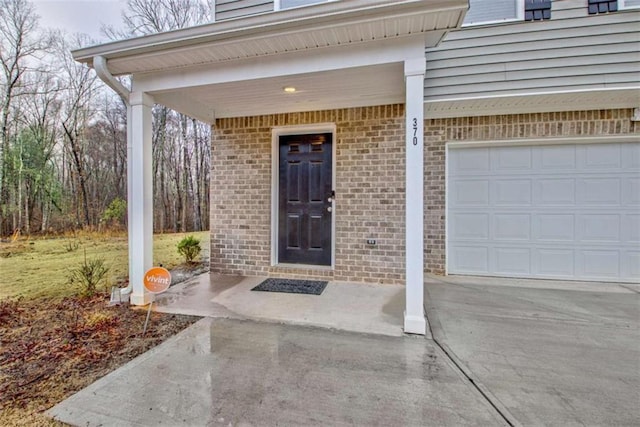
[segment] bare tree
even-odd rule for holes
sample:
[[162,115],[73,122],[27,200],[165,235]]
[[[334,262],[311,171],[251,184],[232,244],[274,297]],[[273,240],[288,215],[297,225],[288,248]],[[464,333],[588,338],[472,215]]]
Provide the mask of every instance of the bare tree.
[[[184,231],[188,229],[200,229],[203,225],[201,199],[203,178],[208,181],[209,171],[194,174],[191,169],[209,163],[209,159],[203,160],[196,156],[209,154],[209,147],[203,148],[202,143],[208,144],[209,129],[204,130],[188,117],[161,106],[156,106],[153,110],[154,123],[153,128],[154,196],[156,208],[156,226],[158,230]],[[103,27],[103,33],[113,40],[167,31],[192,26],[209,21],[209,6],[201,0],[128,0],[126,9],[123,15],[124,30],[117,31],[112,27]],[[205,209],[208,214],[208,192]],[[195,150],[195,144],[200,144]]]
[[[95,112],[94,102],[96,98],[96,94],[99,89],[97,76],[93,70],[74,61],[70,54],[70,49],[67,42],[61,37],[58,47],[58,54],[61,59],[61,70],[65,80],[64,84],[66,93],[63,111],[62,126],[66,139],[65,149],[68,153],[72,163],[77,181],[80,199],[75,204],[78,222],[85,227],[92,224],[90,209],[88,188],[89,170],[86,164],[86,154],[88,141],[86,132]],[[86,44],[86,36],[77,35],[72,43],[74,46]],[[83,211],[80,216],[80,207]]]
[[0,234],[5,234],[18,224],[9,224],[8,218],[10,198],[10,165],[6,158],[10,148],[11,137],[9,124],[10,116],[15,99],[19,95],[24,76],[28,68],[28,61],[48,46],[47,39],[38,34],[38,18],[35,12],[33,5],[26,0],[0,0],[0,65],[1,69],[0,80],[0,221]]

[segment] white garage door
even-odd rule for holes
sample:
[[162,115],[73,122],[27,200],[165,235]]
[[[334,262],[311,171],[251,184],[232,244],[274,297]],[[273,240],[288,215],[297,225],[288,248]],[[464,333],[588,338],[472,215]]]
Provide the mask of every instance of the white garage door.
[[640,142],[626,143],[544,145],[540,146],[509,146],[449,148],[447,171],[447,273],[532,278],[548,278],[634,282],[640,281]]

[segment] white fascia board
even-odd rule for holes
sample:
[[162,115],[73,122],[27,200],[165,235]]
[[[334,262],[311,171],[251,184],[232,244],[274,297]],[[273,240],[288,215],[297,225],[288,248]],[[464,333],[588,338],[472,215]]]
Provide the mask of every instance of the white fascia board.
[[[549,91],[509,94],[443,99],[425,99],[425,115],[429,118],[444,118],[533,113],[542,112],[558,112],[580,110],[611,109],[620,108],[632,108],[636,106],[640,97],[640,86],[632,85],[626,87],[585,89],[579,90]],[[475,105],[476,101],[485,101],[482,103],[492,103],[492,106],[481,108]],[[616,94],[615,99],[607,99],[602,96],[608,94]],[[516,107],[509,102],[514,99],[520,101]],[[501,101],[505,102],[503,106]]]
[[342,0],[338,2],[323,3],[303,8],[299,8],[233,19],[177,30],[150,35],[83,48],[71,51],[75,61],[90,64],[95,56],[102,56],[107,59],[120,58],[184,47],[233,39],[240,40],[246,37],[271,36],[294,29],[304,30],[328,24],[344,24],[353,21],[374,20],[385,20],[395,16],[410,15],[417,12],[434,11],[466,11],[467,0],[399,0],[392,2],[384,0]]
[[424,35],[420,34],[416,36],[385,40],[376,43],[376,48],[372,50],[369,43],[363,43],[311,50],[228,62],[215,65],[205,65],[183,69],[177,69],[160,72],[134,75],[133,83],[135,90],[153,93],[156,92],[217,84],[283,76],[303,74],[367,66],[402,62],[408,59],[424,55]]

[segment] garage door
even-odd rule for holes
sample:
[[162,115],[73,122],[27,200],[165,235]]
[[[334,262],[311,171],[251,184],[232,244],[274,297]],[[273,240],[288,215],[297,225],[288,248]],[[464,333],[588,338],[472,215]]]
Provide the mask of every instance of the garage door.
[[532,278],[546,278],[634,282],[640,281],[640,143],[626,143],[544,145],[538,146],[449,147],[447,170],[447,273]]

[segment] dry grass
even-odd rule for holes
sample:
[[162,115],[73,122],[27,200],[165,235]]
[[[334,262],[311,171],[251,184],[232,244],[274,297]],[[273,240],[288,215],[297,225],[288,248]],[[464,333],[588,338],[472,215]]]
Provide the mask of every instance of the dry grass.
[[[69,272],[83,261],[85,250],[88,259],[102,257],[109,268],[107,287],[124,282],[128,269],[127,236],[122,233],[109,234],[99,233],[80,233],[54,238],[32,239],[24,238],[9,242],[0,243],[0,298],[21,296],[27,299],[71,296],[78,290],[67,284]],[[184,262],[177,250],[177,244],[185,235],[193,234],[200,239],[202,248],[207,247],[209,236],[207,231],[197,233],[154,235],[154,265],[160,264],[170,269]]]
[[[125,233],[84,233],[48,238],[31,239],[17,236],[0,244],[0,426],[59,426],[64,425],[46,417],[42,412],[193,323],[197,317],[153,313],[149,331],[143,337],[142,329],[146,312],[122,306],[107,307],[108,295],[104,294],[89,298],[81,298],[76,295],[79,289],[67,283],[70,272],[84,261],[85,252],[88,259],[102,257],[110,269],[107,287],[125,282],[128,269],[127,239]],[[177,251],[177,244],[186,234],[193,234],[200,239],[202,248],[208,247],[208,232],[154,235],[154,264],[161,264],[170,269],[185,262]]]

